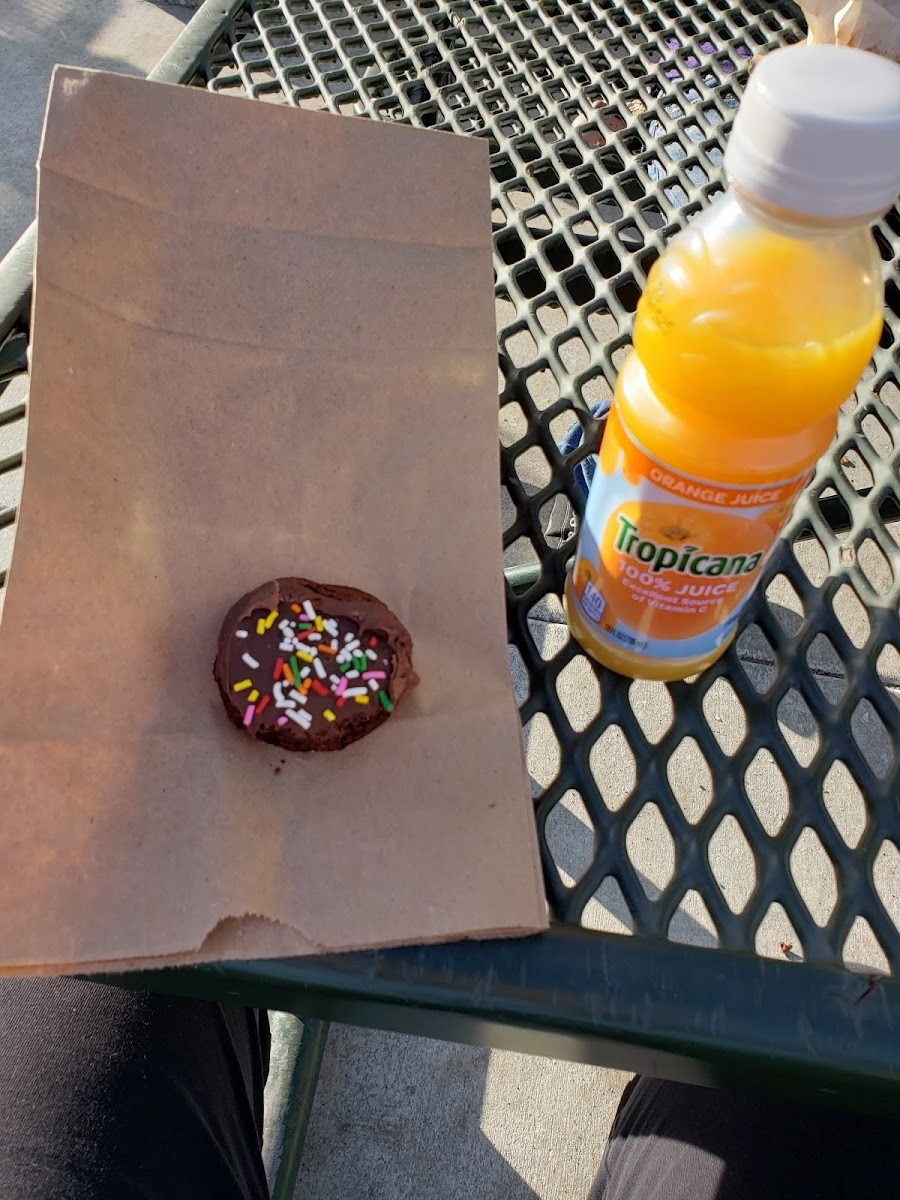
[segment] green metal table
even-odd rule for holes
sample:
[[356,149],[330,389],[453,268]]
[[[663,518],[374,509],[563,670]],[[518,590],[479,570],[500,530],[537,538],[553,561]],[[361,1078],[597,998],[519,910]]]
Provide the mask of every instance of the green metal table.
[[[596,446],[600,425],[591,411],[611,394],[646,273],[667,241],[722,190],[722,148],[753,55],[804,36],[792,6],[722,0],[379,0],[208,0],[151,78],[259,99],[482,136],[490,141],[500,368],[500,435],[510,652],[534,785],[534,806],[554,927],[545,937],[239,964],[130,975],[127,984],[245,1002],[295,1013],[632,1068],[684,1080],[772,1085],[877,1108],[900,1108],[900,826],[898,548],[898,369],[900,212],[889,214],[876,233],[887,271],[886,323],[875,358],[766,573],[735,644],[722,661],[698,679],[672,685],[629,682],[593,666],[569,636],[559,609],[573,525],[557,513],[584,509],[572,470]],[[0,582],[14,527],[25,430],[23,392],[33,240],[27,234],[0,267]],[[563,456],[559,441],[576,420],[585,430],[584,446]]]

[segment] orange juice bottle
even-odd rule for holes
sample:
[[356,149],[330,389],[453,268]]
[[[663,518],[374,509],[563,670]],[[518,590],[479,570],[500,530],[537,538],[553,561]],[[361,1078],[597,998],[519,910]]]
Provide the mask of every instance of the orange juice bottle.
[[882,324],[881,266],[869,224],[892,204],[900,188],[900,65],[861,51],[832,45],[780,49],[765,57],[751,76],[724,159],[731,190],[672,241],[652,270],[636,315],[633,353],[623,367],[606,427],[565,594],[568,621],[575,637],[592,657],[624,675],[661,680],[681,679],[710,665],[725,651],[774,541],[817,460],[834,437],[838,409],[852,392],[876,344]]

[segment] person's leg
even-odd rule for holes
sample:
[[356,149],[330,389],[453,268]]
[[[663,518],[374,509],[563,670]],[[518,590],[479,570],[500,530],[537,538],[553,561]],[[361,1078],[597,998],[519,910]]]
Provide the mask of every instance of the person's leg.
[[590,1200],[808,1200],[856,1200],[860,1198],[894,1195],[900,1173],[900,1124],[860,1114],[795,1104],[772,1097],[755,1096],[637,1077],[624,1090],[601,1167],[590,1194]]
[[28,1200],[263,1200],[268,1196],[261,1154],[263,1092],[268,1058],[267,1016],[248,1009],[137,992],[71,978],[0,980],[0,1196]]

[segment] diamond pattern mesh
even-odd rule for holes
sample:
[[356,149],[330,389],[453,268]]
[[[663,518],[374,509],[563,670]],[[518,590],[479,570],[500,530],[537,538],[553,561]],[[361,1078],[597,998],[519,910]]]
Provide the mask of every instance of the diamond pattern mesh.
[[[598,669],[577,649],[563,620],[560,599],[576,516],[584,507],[571,471],[596,445],[600,427],[590,409],[611,395],[647,272],[667,241],[720,193],[723,144],[753,55],[804,35],[791,5],[722,0],[462,1],[248,0],[207,57],[193,84],[268,101],[478,135],[490,139],[499,355],[501,475],[506,565],[526,568],[508,588],[511,669],[521,710],[550,903],[557,918],[591,928],[807,960],[900,970],[900,685],[898,420],[900,409],[895,329],[900,328],[900,212],[891,212],[876,233],[887,271],[886,321],[880,346],[856,395],[846,403],[835,450],[823,460],[752,603],[741,635],[723,660],[699,679],[677,684],[631,682]],[[587,436],[584,448],[564,457],[557,444],[577,420]],[[0,395],[0,467],[19,468],[16,453],[4,455],[5,426]],[[0,556],[5,533],[2,506],[12,475],[0,473]]]

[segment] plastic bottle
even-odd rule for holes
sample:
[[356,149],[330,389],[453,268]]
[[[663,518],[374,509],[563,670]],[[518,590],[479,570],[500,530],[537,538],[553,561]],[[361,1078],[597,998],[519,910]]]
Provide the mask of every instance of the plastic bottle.
[[856,385],[881,333],[883,296],[880,259],[868,226],[892,204],[900,188],[900,65],[861,51],[831,45],[780,49],[765,57],[752,75],[724,156],[730,191],[676,237],[652,269],[636,314],[633,352],[621,370],[579,536],[575,564],[566,584],[566,611],[573,634],[592,657],[624,675],[665,680],[684,678],[714,663],[733,638],[741,609],[758,581],[765,558],[816,462],[834,437],[838,410]]

